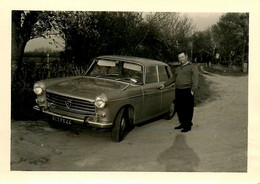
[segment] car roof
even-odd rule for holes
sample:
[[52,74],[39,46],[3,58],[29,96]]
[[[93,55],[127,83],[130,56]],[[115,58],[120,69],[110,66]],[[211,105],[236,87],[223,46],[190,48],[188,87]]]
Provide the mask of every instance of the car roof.
[[155,66],[160,65],[167,66],[167,64],[163,62],[151,59],[143,58],[139,57],[127,56],[111,55],[106,55],[104,56],[100,56],[96,58],[101,59],[103,59],[116,60],[132,62],[138,63],[146,67],[152,66],[157,65]]

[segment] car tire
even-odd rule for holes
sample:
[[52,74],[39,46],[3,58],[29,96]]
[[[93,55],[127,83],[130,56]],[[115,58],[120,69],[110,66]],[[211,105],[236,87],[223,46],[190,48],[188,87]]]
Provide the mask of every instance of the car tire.
[[114,142],[119,142],[123,140],[125,132],[127,128],[128,121],[127,120],[127,110],[128,109],[125,108],[121,109],[117,115],[115,120],[114,122],[114,126],[112,128],[111,133],[111,137]]
[[169,111],[166,113],[165,118],[167,120],[171,120],[174,116],[176,112],[175,109],[175,104],[173,101],[170,106]]

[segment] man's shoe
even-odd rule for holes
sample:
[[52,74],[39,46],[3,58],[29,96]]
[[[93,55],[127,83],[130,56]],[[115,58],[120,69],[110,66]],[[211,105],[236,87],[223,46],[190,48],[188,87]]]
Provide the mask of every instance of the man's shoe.
[[183,127],[184,126],[180,125],[174,128],[175,129],[183,129]]
[[191,130],[191,127],[187,128],[182,128],[184,129],[180,131],[182,132],[187,132]]

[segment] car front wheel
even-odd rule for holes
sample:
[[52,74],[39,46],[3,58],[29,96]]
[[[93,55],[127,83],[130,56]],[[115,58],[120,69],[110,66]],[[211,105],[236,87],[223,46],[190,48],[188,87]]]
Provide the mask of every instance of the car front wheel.
[[119,142],[123,140],[125,131],[127,126],[127,110],[124,108],[120,110],[116,117],[113,128],[112,127],[111,136],[112,140],[116,142]]

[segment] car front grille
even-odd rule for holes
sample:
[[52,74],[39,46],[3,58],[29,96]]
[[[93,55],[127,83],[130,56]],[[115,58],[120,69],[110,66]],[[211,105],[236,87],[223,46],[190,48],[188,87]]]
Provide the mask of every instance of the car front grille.
[[95,114],[95,107],[94,103],[86,100],[78,99],[70,97],[60,95],[51,93],[46,93],[47,100],[48,104],[51,108],[58,109],[64,111],[75,113],[88,116]]

